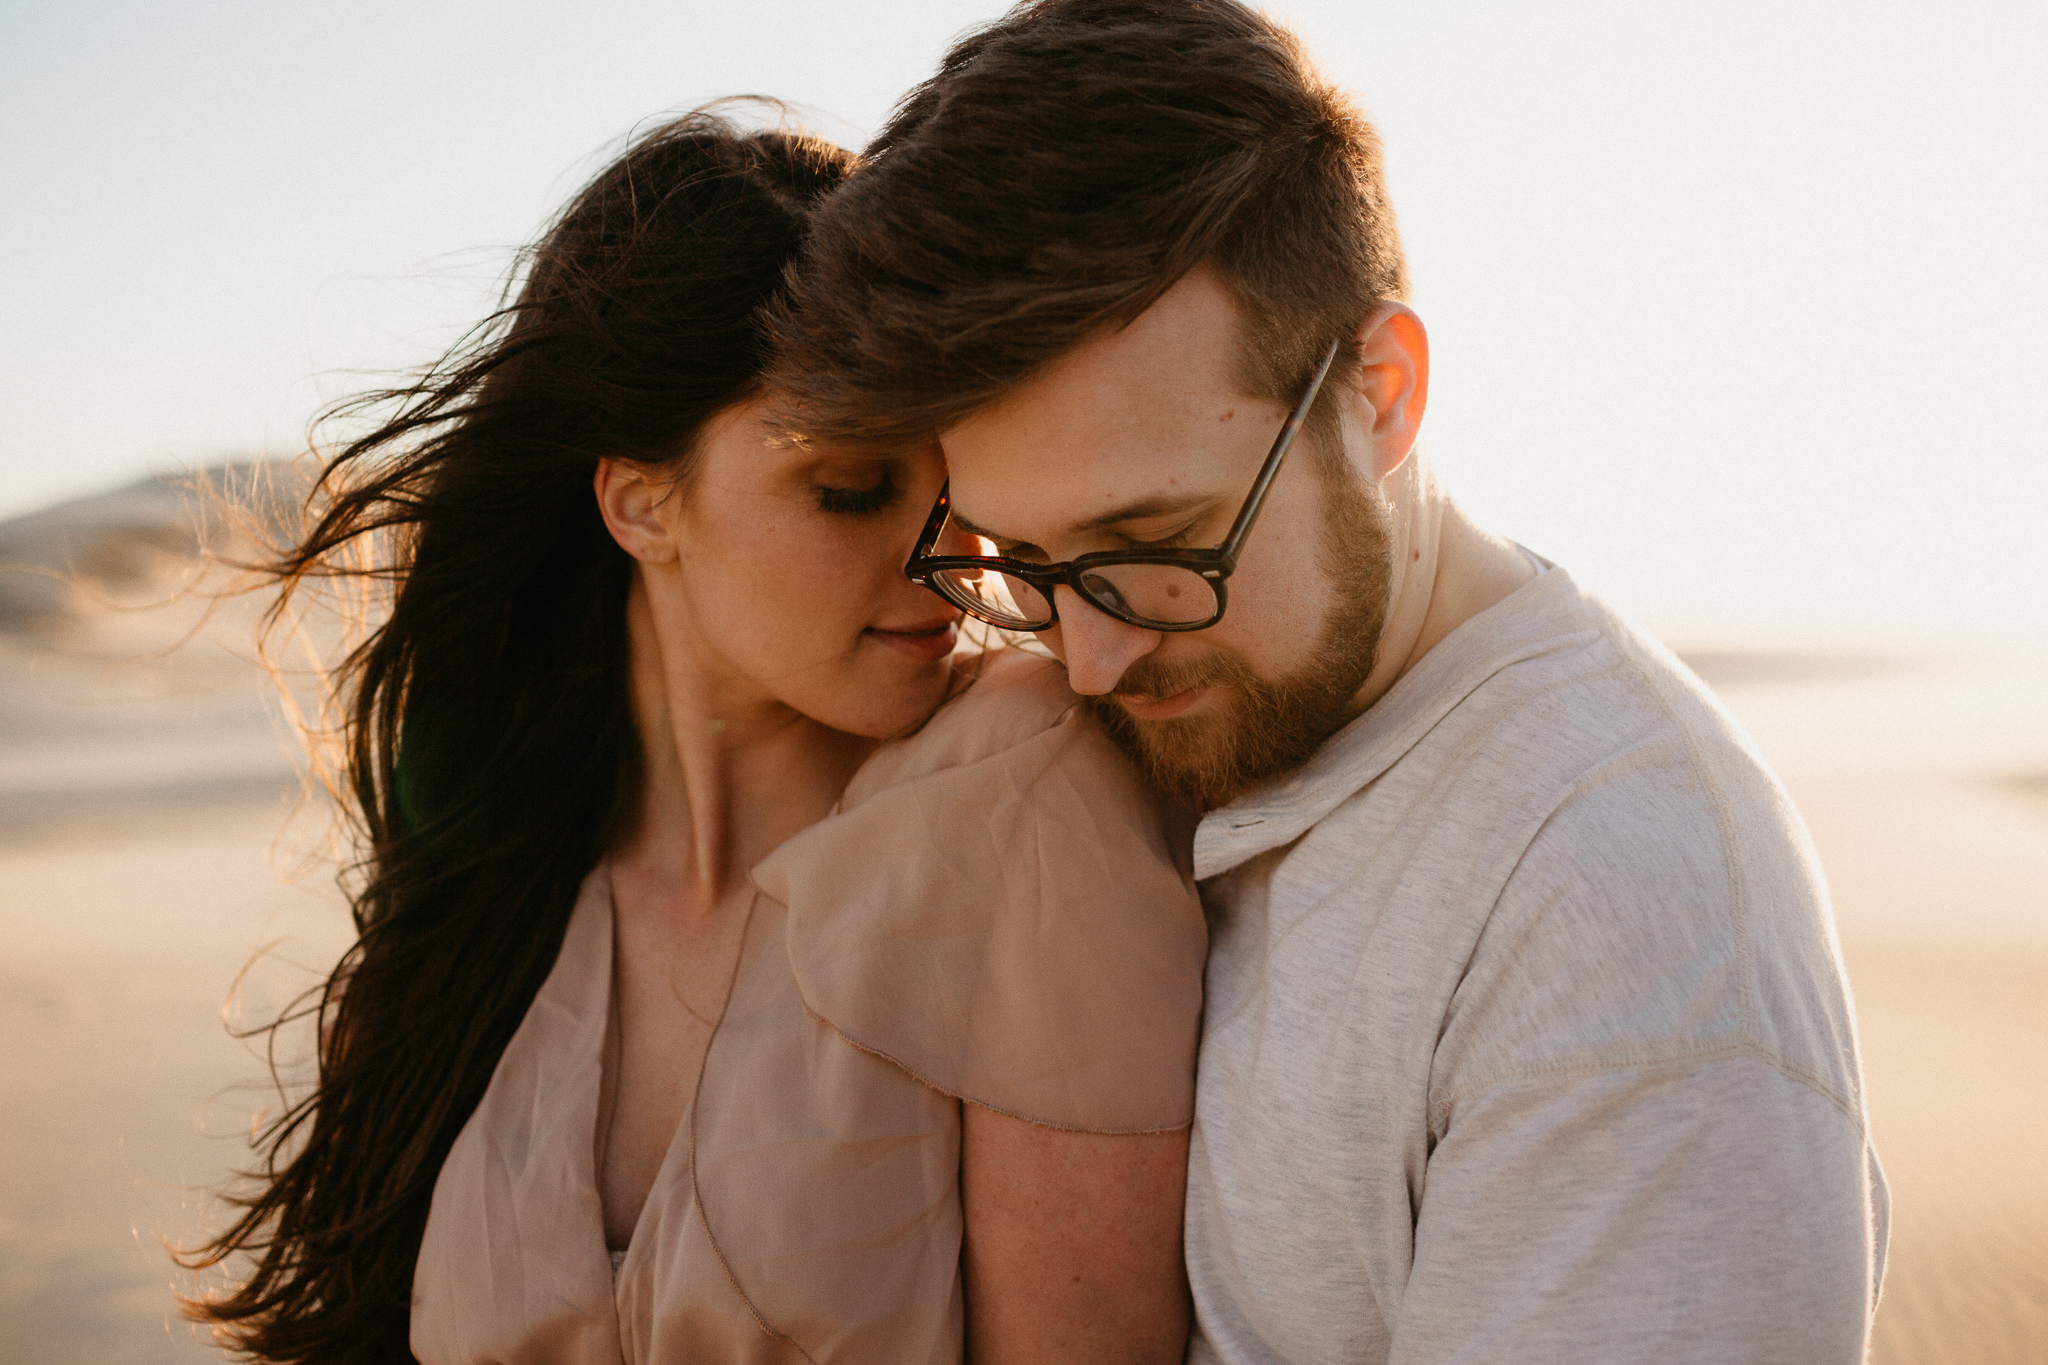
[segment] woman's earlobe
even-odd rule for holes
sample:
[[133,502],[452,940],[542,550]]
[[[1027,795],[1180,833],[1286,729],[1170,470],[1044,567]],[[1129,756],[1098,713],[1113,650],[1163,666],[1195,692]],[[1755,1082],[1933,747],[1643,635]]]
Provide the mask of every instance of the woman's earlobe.
[[615,542],[631,556],[644,563],[672,563],[678,556],[673,534],[659,511],[670,490],[666,483],[650,478],[645,471],[628,462],[609,458],[600,460],[593,476],[593,490],[602,517]]

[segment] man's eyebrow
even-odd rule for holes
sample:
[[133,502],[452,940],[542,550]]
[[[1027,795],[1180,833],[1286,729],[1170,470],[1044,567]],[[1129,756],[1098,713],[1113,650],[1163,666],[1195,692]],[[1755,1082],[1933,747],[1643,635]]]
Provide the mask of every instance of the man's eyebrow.
[[957,509],[954,505],[950,510],[950,518],[954,527],[965,534],[993,541],[999,539],[995,534],[975,524]]
[[[1159,495],[1140,499],[1120,506],[1069,528],[1070,533],[1080,534],[1105,528],[1129,521],[1176,514],[1211,500],[1211,494],[1189,493],[1178,495]],[[967,534],[995,541],[1003,538],[975,524],[955,507],[952,512],[952,519],[956,527]]]
[[1071,528],[1076,534],[1098,530],[1129,521],[1177,514],[1211,500],[1211,494],[1187,493],[1178,495],[1157,495],[1124,504]]

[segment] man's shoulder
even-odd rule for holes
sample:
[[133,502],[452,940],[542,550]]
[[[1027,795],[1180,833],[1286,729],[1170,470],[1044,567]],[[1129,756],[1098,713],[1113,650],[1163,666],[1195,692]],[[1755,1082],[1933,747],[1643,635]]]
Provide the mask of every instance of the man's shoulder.
[[[1535,619],[1496,632],[1507,640],[1488,661],[1484,648],[1471,651],[1473,676],[1381,780],[1397,787],[1404,767],[1430,773],[1430,796],[1416,790],[1413,798],[1492,807],[1489,816],[1530,820],[1532,839],[1563,805],[1666,825],[1732,845],[1802,839],[1796,816],[1766,764],[1732,717],[1673,653],[1553,569],[1548,592],[1523,610]],[[1441,768],[1466,780],[1444,783]],[[1549,841],[1556,844],[1562,831],[1548,828]]]
[[1751,1054],[1849,1104],[1855,1084],[1853,1049],[1824,885],[1802,824],[1785,793],[1734,721],[1674,655],[1583,593],[1571,637],[1501,668],[1460,703],[1466,722],[1446,732],[1484,758],[1496,786],[1491,802],[1523,834],[1474,938],[1444,1036],[1444,1076],[1463,1089],[1519,1076],[1578,1074],[1607,1067],[1678,1064],[1719,1055]]
[[1540,629],[1531,629],[1521,649],[1511,650],[1455,706],[1467,724],[1483,727],[1521,752],[1529,766],[1552,771],[1565,780],[1600,768],[1620,752],[1647,744],[1676,743],[1690,765],[1762,775],[1764,768],[1750,743],[1716,699],[1672,652],[1554,570],[1557,586],[1540,605]]
[[1516,856],[1502,841],[1530,835],[1551,807],[1624,761],[1658,766],[1666,779],[1684,784],[1701,764],[1763,775],[1731,723],[1675,659],[1579,591],[1562,570],[1552,570],[1448,635],[1366,712],[1328,740],[1305,765],[1206,817],[1196,845],[1205,878],[1307,836],[1298,851],[1340,865],[1402,827],[1435,826],[1435,841],[1463,840],[1475,857]]
[[1530,840],[1518,854],[1503,900],[1541,884],[1566,882],[1621,896],[1614,913],[1632,915],[1644,896],[1672,906],[1691,905],[1731,932],[1769,935],[1778,909],[1803,922],[1826,900],[1811,844],[1790,799],[1745,733],[1707,688],[1673,653],[1586,594],[1576,593],[1575,616],[1580,628],[1568,642],[1516,661],[1489,677],[1458,709],[1473,713],[1463,743],[1504,756],[1494,762],[1500,799],[1521,802]]

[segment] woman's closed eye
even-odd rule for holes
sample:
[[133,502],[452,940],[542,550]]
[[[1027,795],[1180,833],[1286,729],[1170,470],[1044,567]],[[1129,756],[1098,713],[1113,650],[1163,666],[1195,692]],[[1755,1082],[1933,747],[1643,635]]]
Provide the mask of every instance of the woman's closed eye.
[[828,514],[858,516],[873,514],[886,508],[898,498],[899,491],[890,472],[885,471],[878,483],[866,488],[850,488],[821,484],[814,485],[820,511]]

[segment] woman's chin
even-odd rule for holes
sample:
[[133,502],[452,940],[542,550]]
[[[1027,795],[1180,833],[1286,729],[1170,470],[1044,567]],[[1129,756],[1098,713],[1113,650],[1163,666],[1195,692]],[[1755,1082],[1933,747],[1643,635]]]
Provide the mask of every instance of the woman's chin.
[[927,661],[915,661],[893,654],[872,658],[833,692],[828,705],[802,708],[813,720],[843,732],[876,739],[886,739],[910,732],[927,720],[946,698],[951,680],[951,654]]

